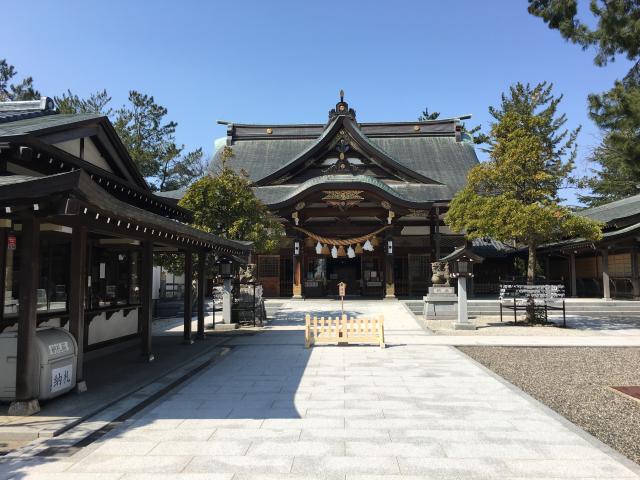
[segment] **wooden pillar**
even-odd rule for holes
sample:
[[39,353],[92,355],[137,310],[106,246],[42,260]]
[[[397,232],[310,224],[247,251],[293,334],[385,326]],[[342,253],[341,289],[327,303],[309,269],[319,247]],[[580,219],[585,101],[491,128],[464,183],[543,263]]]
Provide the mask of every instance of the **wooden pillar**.
[[71,245],[70,277],[69,308],[69,330],[76,340],[78,347],[76,374],[77,384],[76,388],[78,392],[82,392],[86,391],[86,385],[83,373],[83,368],[85,313],[85,294],[87,283],[86,267],[87,247],[87,228],[84,226],[74,226],[72,234]]
[[547,254],[545,257],[545,273],[547,281],[548,283],[551,279],[551,269],[550,258],[550,254]]
[[201,250],[198,255],[198,300],[197,304],[198,306],[197,338],[201,339],[205,339],[205,312],[206,290],[206,264],[207,252]]
[[437,218],[434,214],[430,216],[429,231],[429,244],[430,262],[434,262],[440,259],[436,256],[436,224]]
[[441,257],[441,249],[440,226],[440,214],[439,207],[436,207],[436,211],[435,234],[435,252],[436,258],[438,261]]
[[6,279],[8,236],[8,232],[11,225],[11,220],[7,219],[0,219],[0,320],[4,319],[4,310],[6,290],[5,285]]
[[193,256],[192,252],[188,250],[184,252],[184,300],[183,343],[186,344],[193,344],[192,333],[192,308],[193,298],[192,294],[193,268]]
[[[394,257],[393,253],[389,253],[388,246],[388,241],[393,241],[392,237],[389,236],[385,238],[383,246],[385,253],[385,299],[395,299],[394,267]],[[395,245],[393,247],[395,250]]]
[[25,215],[22,219],[22,234],[20,240],[20,279],[17,354],[16,379],[16,396],[9,409],[9,415],[30,415],[36,413],[40,410],[38,401],[36,397],[38,371],[37,354],[35,347],[37,319],[37,294],[39,271],[40,251],[40,222],[34,215]]
[[140,292],[141,291],[140,299],[141,303],[140,314],[141,336],[141,348],[143,357],[150,362],[154,360],[154,356],[152,352],[152,325],[153,303],[153,241],[142,241]]
[[570,289],[571,297],[577,297],[577,290],[576,267],[575,254],[573,251],[570,255]]
[[302,269],[301,262],[301,255],[295,255],[294,253],[293,260],[293,298],[302,298],[302,287],[301,282],[302,278],[301,267]]
[[630,250],[631,263],[632,279],[633,295],[634,299],[640,298],[640,275],[638,265],[638,252],[635,246]]
[[601,251],[602,255],[602,270],[603,292],[603,297],[606,301],[611,299],[610,286],[609,267],[608,250],[605,248]]

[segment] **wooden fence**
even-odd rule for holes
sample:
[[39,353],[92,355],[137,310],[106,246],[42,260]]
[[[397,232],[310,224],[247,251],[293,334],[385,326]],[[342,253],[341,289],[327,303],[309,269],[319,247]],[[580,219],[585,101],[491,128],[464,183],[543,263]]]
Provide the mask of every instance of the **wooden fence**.
[[305,345],[308,349],[311,345],[318,344],[376,344],[385,349],[384,332],[384,318],[382,315],[375,317],[366,317],[348,318],[346,314],[335,318],[311,316],[308,313],[305,318]]

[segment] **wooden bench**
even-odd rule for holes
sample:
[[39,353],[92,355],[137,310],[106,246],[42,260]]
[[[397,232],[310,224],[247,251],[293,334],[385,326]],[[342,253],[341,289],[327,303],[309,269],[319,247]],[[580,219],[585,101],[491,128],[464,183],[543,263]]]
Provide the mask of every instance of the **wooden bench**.
[[355,317],[349,318],[346,314],[332,318],[323,316],[319,318],[317,316],[311,317],[308,313],[305,318],[305,345],[308,349],[311,345],[320,344],[336,344],[340,345],[355,344],[373,344],[385,349],[384,332],[384,318],[382,315],[375,317]]

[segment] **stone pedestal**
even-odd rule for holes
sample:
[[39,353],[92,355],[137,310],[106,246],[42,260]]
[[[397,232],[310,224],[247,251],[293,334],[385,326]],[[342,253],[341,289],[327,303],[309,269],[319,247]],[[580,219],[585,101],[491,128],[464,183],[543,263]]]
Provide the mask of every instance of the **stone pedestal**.
[[40,407],[39,402],[36,398],[32,400],[24,401],[15,401],[11,403],[8,412],[8,416],[30,416],[40,412]]
[[426,319],[433,320],[453,320],[457,318],[457,314],[458,298],[455,293],[455,288],[448,286],[433,286],[429,288],[428,295],[423,297],[424,303],[424,315]]

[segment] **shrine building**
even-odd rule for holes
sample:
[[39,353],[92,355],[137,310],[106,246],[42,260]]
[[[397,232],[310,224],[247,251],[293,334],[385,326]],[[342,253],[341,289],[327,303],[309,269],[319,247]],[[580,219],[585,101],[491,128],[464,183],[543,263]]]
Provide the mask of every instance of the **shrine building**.
[[[468,171],[478,163],[472,140],[463,130],[461,121],[471,117],[465,116],[427,121],[360,123],[341,92],[340,101],[331,109],[326,123],[310,124],[253,124],[227,123],[226,145],[234,152],[227,164],[237,171],[246,172],[253,183],[256,194],[285,227],[286,233],[279,251],[269,255],[256,255],[257,274],[268,296],[293,297],[323,297],[337,294],[337,284],[341,281],[347,282],[347,294],[378,298],[425,295],[430,284],[431,272],[430,263],[446,255],[465,242],[463,235],[453,233],[444,224],[443,219],[452,198],[465,184]],[[487,284],[489,290],[495,290],[504,263],[489,260],[483,267],[490,277],[484,280],[480,271],[477,279]],[[499,257],[504,245],[490,241],[476,243]],[[221,148],[213,161],[221,161]],[[484,288],[476,282],[476,292]]]

